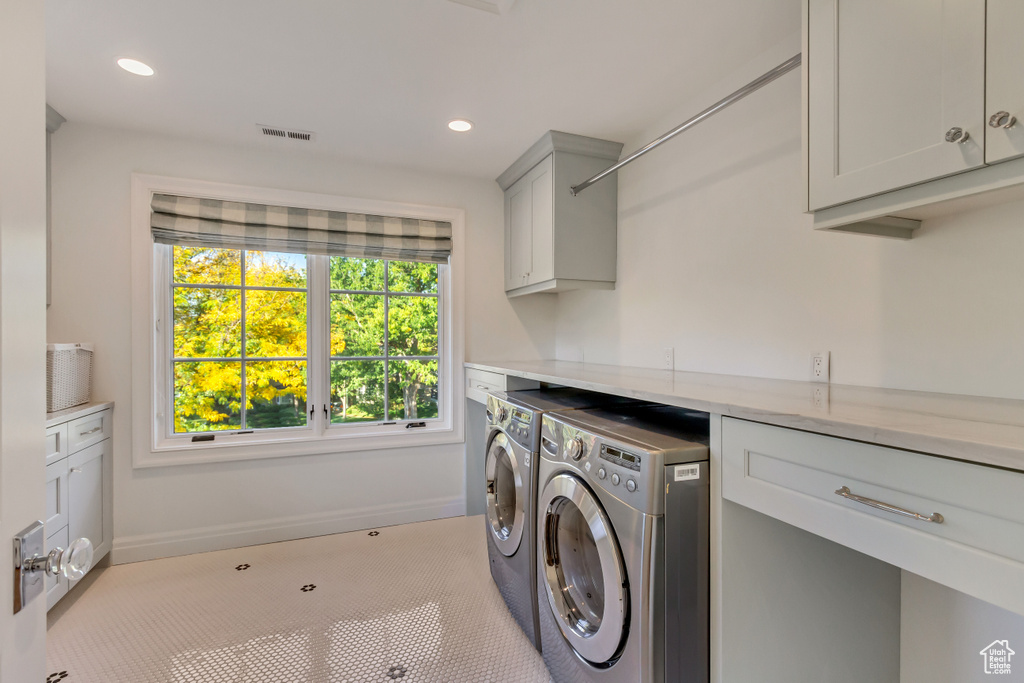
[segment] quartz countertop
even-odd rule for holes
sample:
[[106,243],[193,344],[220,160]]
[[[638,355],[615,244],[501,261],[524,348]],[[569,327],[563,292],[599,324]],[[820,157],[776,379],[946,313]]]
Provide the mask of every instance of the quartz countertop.
[[46,414],[46,428],[113,407],[114,403],[109,401],[105,402],[99,401],[95,401],[75,406],[58,411],[51,412]]
[[547,360],[523,361],[471,362],[464,366],[538,381],[683,407],[718,414],[1024,472],[1024,401],[1016,400],[736,376]]

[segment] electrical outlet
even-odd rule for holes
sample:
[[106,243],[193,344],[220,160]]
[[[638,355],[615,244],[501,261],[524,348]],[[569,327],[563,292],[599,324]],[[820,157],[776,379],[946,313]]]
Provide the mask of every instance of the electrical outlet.
[[827,385],[823,387],[814,387],[812,394],[812,403],[815,408],[821,410],[827,410],[829,406],[829,388]]
[[826,351],[812,353],[811,362],[811,381],[827,383],[830,381],[830,352]]
[[663,369],[670,370],[674,370],[674,348],[670,347],[666,347],[663,351],[663,358],[662,365]]

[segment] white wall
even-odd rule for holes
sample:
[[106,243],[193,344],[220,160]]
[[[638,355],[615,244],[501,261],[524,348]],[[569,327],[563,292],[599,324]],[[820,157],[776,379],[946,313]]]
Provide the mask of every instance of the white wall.
[[[926,221],[909,242],[813,231],[810,217],[802,213],[800,82],[794,71],[619,172],[618,277],[615,291],[577,292],[558,295],[557,358],[659,368],[662,348],[674,346],[676,369],[803,380],[809,378],[811,352],[824,349],[832,352],[832,381],[838,383],[1019,398],[1024,394],[1024,273],[1019,256],[1024,253],[1023,202]],[[692,104],[666,116],[624,146],[630,152],[800,50],[795,39],[789,48],[776,50],[710,92],[694,93]]]
[[53,136],[53,302],[48,312],[48,339],[52,342],[76,341],[96,344],[93,397],[116,402],[114,429],[114,562],[239,545],[461,513],[464,505],[464,444],[419,448],[139,470],[131,465],[132,372],[148,372],[146,368],[131,368],[130,176],[133,172],[338,195],[461,208],[466,209],[465,359],[542,358],[554,355],[554,300],[531,297],[510,302],[503,296],[501,192],[493,181],[361,165],[292,150],[273,140],[242,148],[87,126],[70,121]]

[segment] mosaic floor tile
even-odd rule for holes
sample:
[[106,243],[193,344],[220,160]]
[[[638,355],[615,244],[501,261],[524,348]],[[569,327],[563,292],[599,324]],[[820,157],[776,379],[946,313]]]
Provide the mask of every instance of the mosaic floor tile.
[[48,632],[47,672],[56,672],[46,680],[70,683],[392,683],[478,682],[497,683],[548,683],[550,679],[541,658],[517,626],[490,577],[482,517],[448,519],[328,536],[116,566],[104,570],[66,609],[55,608]]

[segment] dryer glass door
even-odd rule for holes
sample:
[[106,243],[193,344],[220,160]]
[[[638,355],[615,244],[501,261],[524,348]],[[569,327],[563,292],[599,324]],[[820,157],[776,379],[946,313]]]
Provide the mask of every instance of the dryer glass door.
[[504,433],[499,431],[494,436],[489,444],[485,469],[487,500],[487,514],[489,526],[498,549],[506,556],[512,556],[519,547],[523,532],[524,518],[524,475],[520,459],[517,455],[517,449]]
[[581,480],[570,474],[559,474],[549,481],[539,499],[538,508],[543,514],[541,524],[544,582],[550,606],[560,630],[579,655],[592,663],[603,664],[615,659],[621,650],[628,607],[625,574],[620,552],[610,522],[592,492]]

